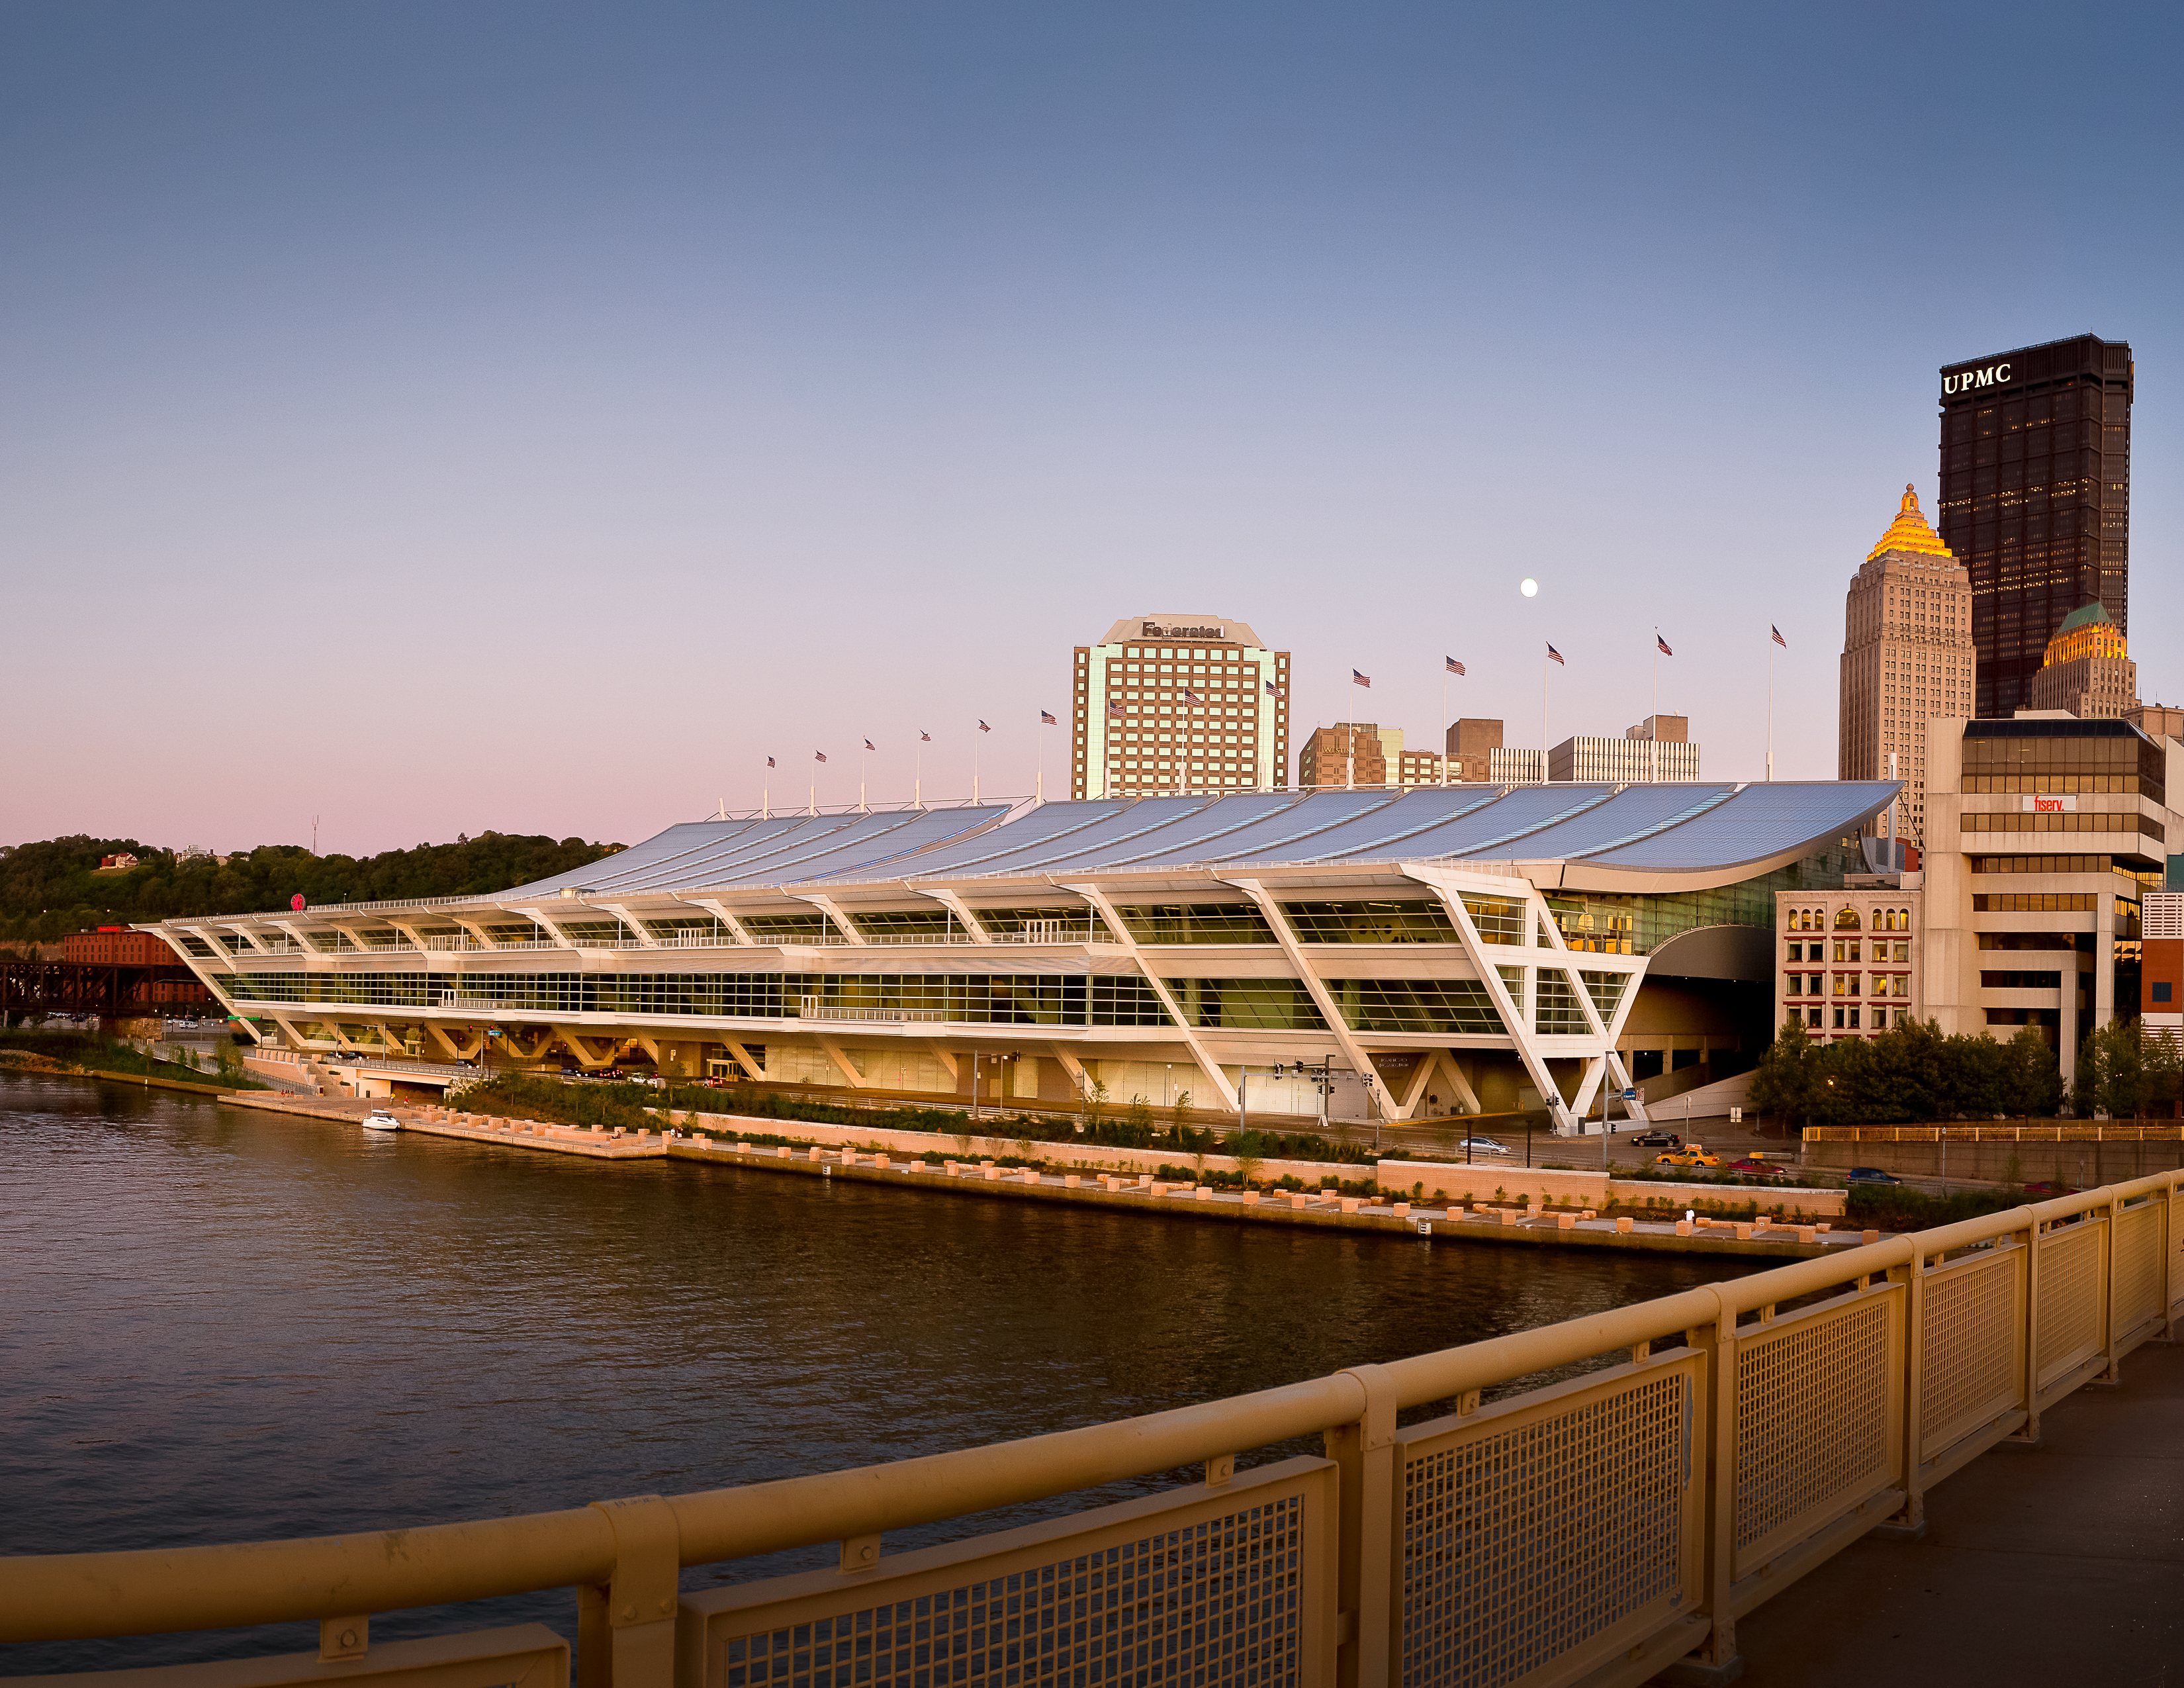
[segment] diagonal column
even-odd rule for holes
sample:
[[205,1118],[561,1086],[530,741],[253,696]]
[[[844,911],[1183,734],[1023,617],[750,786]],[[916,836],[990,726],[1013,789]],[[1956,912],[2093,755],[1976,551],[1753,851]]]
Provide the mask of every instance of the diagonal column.
[[[1378,1078],[1378,1071],[1349,1027],[1325,982],[1310,965],[1277,902],[1257,880],[1227,877],[1222,882],[1231,884],[1251,898],[1266,920],[1344,1054],[1361,1077]],[[1390,1105],[1390,1118],[1408,1119],[1411,1105],[1396,1103],[1391,1093],[1384,1091]]]
[[1063,888],[1086,898],[1111,928],[1117,942],[1124,948],[1163,1006],[1181,1039],[1229,1113],[1240,1112],[1237,1093],[1187,1019],[1165,980],[1148,966],[1134,935],[1104,894],[1095,885],[1072,884]]

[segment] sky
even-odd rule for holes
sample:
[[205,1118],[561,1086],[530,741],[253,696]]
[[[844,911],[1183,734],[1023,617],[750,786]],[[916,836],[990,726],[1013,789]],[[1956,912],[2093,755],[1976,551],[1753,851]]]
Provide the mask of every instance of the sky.
[[1940,365],[2089,331],[2134,346],[2131,635],[2144,696],[2183,699],[2179,539],[2179,14],[2152,8],[1137,4],[135,4],[9,0],[0,22],[0,844],[76,832],[226,850],[288,842],[355,854],[491,829],[628,842],[716,809],[786,804],[879,802],[968,795],[975,740],[985,795],[1064,790],[1071,653],[1121,617],[1171,611],[1241,618],[1294,657],[1293,738],[1356,711],[1350,670],[1372,674],[1371,716],[1430,744],[1446,714],[1503,716],[1512,744],[1540,743],[1545,643],[1566,655],[1546,687],[1546,734],[1614,733],[1658,704],[1689,717],[1709,778],[1763,776],[1771,674],[1777,777],[1833,778],[1844,591],[1911,482],[1933,509]]

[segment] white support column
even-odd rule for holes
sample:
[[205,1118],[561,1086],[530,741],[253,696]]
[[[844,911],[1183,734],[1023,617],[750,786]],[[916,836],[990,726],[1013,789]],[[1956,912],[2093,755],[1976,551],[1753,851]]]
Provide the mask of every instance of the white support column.
[[[170,944],[190,971],[231,1016],[247,1018],[239,1012],[234,1000],[215,982],[219,976],[206,965],[208,960],[232,961],[234,957],[206,928],[198,925],[174,922],[171,929],[197,936],[216,951],[213,959],[193,956],[184,945]],[[157,932],[168,922],[160,922],[136,928]]]
[[694,905],[709,911],[729,930],[738,944],[752,945],[755,941],[735,914],[723,904],[716,900],[702,898],[688,899]]
[[917,894],[941,902],[969,934],[973,944],[988,945],[994,942],[993,938],[975,917],[956,892],[936,887],[916,886],[909,888]]
[[764,1066],[751,1055],[744,1042],[733,1039],[723,1039],[724,1045],[754,1082],[761,1081],[765,1078]]
[[[1515,961],[1491,960],[1463,901],[1461,890],[1441,870],[1429,863],[1401,863],[1401,872],[1435,892],[1456,930],[1467,955],[1510,1034],[1517,1054],[1558,1128],[1575,1123],[1535,1041],[1534,1024],[1523,1005],[1512,997],[1497,968],[1503,964],[1536,969],[1537,949],[1527,947]],[[1535,917],[1532,905],[1541,901],[1528,880],[1501,881],[1490,894],[1518,900],[1528,922]],[[1507,954],[1509,946],[1494,946],[1497,956]]]
[[547,915],[542,907],[535,906],[510,907],[508,911],[528,918],[548,933],[556,944],[564,948],[572,949],[576,946],[554,918]]
[[1435,1051],[1436,1061],[1449,1076],[1458,1099],[1474,1114],[1483,1112],[1483,1107],[1474,1089],[1460,1068],[1453,1051],[1445,1049]]
[[644,922],[622,905],[602,903],[595,905],[616,915],[637,940],[641,948],[655,949],[662,947]]
[[804,901],[821,910],[849,944],[865,946],[868,941],[851,921],[829,897],[816,893],[806,894],[792,892],[786,894],[796,900]]
[[1069,884],[1063,888],[1084,897],[1106,922],[1169,1015],[1176,1031],[1219,1098],[1225,1111],[1233,1114],[1240,1111],[1237,1093],[1184,1014],[1180,1006],[1164,979],[1145,963],[1145,956],[1128,928],[1101,890],[1090,884]]
[[1092,1081],[1078,1056],[1064,1045],[1057,1042],[1048,1045],[1050,1055],[1061,1067],[1076,1087],[1080,1096],[1089,1098],[1092,1093]]
[[[1274,933],[1293,969],[1307,989],[1333,1036],[1361,1078],[1370,1077],[1378,1082],[1378,1070],[1340,1013],[1340,1007],[1321,977],[1312,968],[1279,905],[1259,881],[1229,877],[1223,881],[1237,888],[1251,898]],[[1389,1117],[1400,1121],[1410,1117],[1408,1106],[1391,1106]],[[1391,1105],[1394,1098],[1383,1089]]]
[[865,1087],[865,1081],[838,1044],[833,1039],[822,1037],[816,1039],[820,1046],[842,1073],[849,1088],[861,1089]]

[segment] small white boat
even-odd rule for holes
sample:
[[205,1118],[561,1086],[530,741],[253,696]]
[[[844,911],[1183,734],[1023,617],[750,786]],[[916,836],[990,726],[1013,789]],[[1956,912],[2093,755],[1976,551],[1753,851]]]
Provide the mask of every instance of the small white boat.
[[399,1130],[402,1127],[398,1118],[384,1109],[375,1109],[363,1121],[363,1129],[371,1132],[392,1132]]

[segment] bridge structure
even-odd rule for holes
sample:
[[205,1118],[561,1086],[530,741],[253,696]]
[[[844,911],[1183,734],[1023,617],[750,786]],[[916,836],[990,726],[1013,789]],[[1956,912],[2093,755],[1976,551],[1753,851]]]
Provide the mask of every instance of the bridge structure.
[[[133,1688],[334,1682],[564,1688],[572,1672],[590,1688],[1426,1688],[1426,1685],[1622,1685],[1733,1680],[1744,1667],[1739,1626],[1760,1627],[1799,1581],[1875,1534],[1917,1538],[1934,1495],[1999,1444],[2039,1447],[2046,1419],[2081,1388],[2123,1383],[2143,1344],[2169,1342],[2184,1294],[2184,1173],[2172,1170],[1498,1339],[1143,1417],[865,1468],[669,1497],[641,1495],[551,1513],[309,1540],[0,1560],[0,1641],[36,1641],[317,1620],[317,1652],[125,1673]],[[375,1614],[560,1587],[575,1594],[570,1629],[533,1624],[373,1645]],[[1195,1467],[1196,1478],[1031,1525],[889,1554],[887,1535]],[[685,1591],[681,1569],[837,1543],[831,1568]],[[1278,1457],[1309,1437],[1319,1453]]]
[[170,963],[100,962],[0,957],[0,1015],[81,1014],[107,1018],[170,1014],[180,1011],[218,1006],[218,998],[179,957]]

